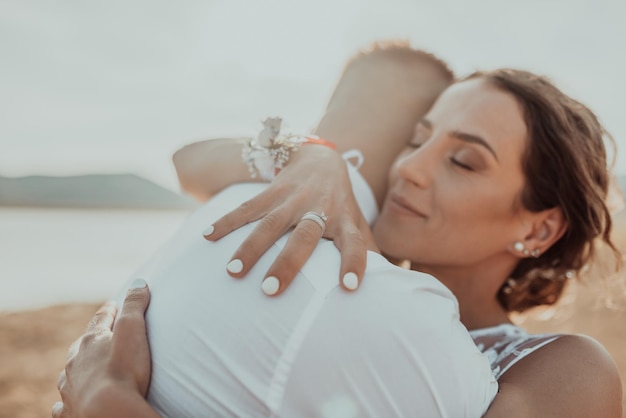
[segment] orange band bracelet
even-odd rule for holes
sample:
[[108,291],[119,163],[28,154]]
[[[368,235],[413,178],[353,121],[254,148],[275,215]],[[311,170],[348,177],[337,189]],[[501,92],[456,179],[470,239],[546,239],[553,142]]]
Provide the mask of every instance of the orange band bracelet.
[[279,135],[282,119],[278,117],[266,118],[263,122],[263,130],[258,134],[256,138],[250,138],[244,146],[242,152],[242,156],[243,160],[248,166],[250,173],[254,179],[257,175],[266,180],[272,180],[288,161],[290,156],[291,152],[296,151],[298,147],[304,144],[315,144],[322,145],[336,151],[337,146],[333,142],[320,138],[315,135]]
[[316,144],[325,146],[334,150],[338,149],[337,148],[336,144],[330,141],[321,138],[316,136],[306,136],[306,141],[302,142],[302,144]]

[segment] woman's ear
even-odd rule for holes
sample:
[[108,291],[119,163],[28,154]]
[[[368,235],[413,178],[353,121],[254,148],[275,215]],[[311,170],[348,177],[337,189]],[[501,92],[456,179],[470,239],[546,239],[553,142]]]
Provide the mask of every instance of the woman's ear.
[[568,225],[560,208],[556,207],[532,214],[532,228],[524,240],[525,247],[532,251],[534,250],[537,255],[545,253],[551,246],[561,238],[567,229]]

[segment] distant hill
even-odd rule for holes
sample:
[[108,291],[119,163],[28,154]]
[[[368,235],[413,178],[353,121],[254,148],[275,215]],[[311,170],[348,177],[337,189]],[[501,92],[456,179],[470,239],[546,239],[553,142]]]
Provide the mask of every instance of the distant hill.
[[158,209],[191,209],[197,205],[193,199],[176,193],[135,175],[130,174],[102,175],[97,174],[65,177],[33,176],[14,178],[0,177],[0,206],[61,207],[73,208]]

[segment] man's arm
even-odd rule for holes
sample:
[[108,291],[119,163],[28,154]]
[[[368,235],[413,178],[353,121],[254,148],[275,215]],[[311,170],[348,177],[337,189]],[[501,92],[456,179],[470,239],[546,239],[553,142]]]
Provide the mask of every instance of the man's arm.
[[173,161],[181,187],[185,192],[202,202],[209,200],[214,194],[235,183],[254,181],[251,177],[247,166],[241,158],[242,147],[245,142],[245,138],[222,138],[218,139],[211,139],[193,143],[185,146],[176,152],[173,156]]
[[160,418],[160,415],[147,403],[146,399],[137,392],[121,387],[112,386],[105,390],[100,390],[85,410],[84,415],[76,415],[82,418],[108,418],[112,417],[121,418]]

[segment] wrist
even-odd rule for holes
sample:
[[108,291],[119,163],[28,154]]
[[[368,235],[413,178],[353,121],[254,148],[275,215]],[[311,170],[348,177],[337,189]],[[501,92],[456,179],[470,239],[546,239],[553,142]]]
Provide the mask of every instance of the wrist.
[[159,416],[149,405],[141,393],[139,393],[135,387],[117,381],[107,380],[92,391],[90,395],[81,399],[82,404],[77,415],[86,418],[96,418],[113,417],[124,418],[128,417],[141,418],[157,418]]
[[298,151],[293,153],[286,167],[299,162],[304,161],[316,159],[333,159],[342,160],[341,156],[336,150],[324,145],[312,143],[305,146],[301,147]]
[[329,141],[313,135],[309,136],[303,136],[288,134],[284,135],[280,135],[280,128],[283,120],[279,118],[268,118],[263,122],[264,127],[256,138],[250,139],[244,146],[242,152],[242,157],[244,161],[248,166],[252,178],[258,176],[266,180],[272,180],[275,176],[288,162],[294,153],[299,150],[302,145],[313,146],[322,146],[331,149],[336,149],[336,145]]
[[325,147],[329,149],[336,150],[337,148],[336,144],[332,142],[314,135],[310,135],[312,136],[304,136],[305,139],[302,141],[301,145],[320,145]]
[[324,171],[338,173],[347,170],[345,161],[339,153],[332,149],[322,145],[311,144],[301,148],[295,152],[289,162],[278,175],[282,175],[283,170],[288,173],[292,172],[299,173],[317,173],[322,167]]

